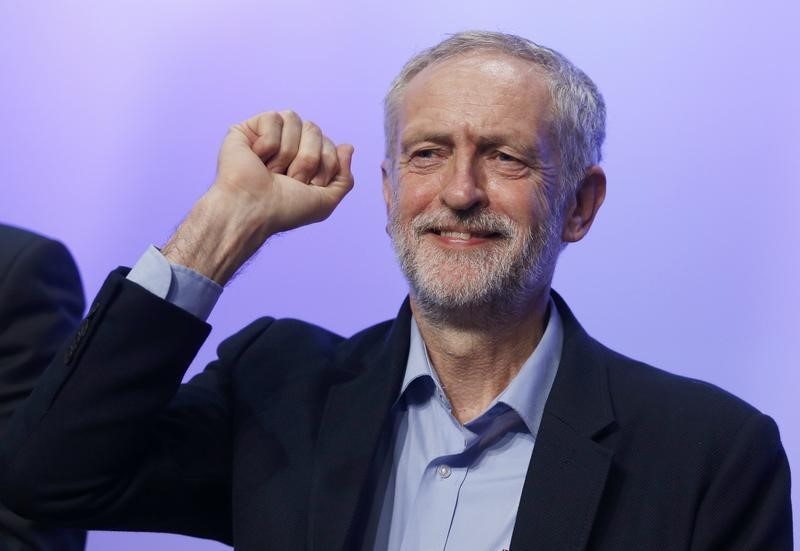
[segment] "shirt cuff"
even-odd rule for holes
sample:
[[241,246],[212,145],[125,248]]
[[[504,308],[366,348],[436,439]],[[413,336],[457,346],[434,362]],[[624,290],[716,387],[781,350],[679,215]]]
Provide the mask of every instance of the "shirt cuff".
[[150,245],[128,274],[127,279],[139,285],[159,297],[187,311],[203,321],[207,319],[222,292],[222,287],[218,284],[199,273],[181,265],[172,263],[154,246]]

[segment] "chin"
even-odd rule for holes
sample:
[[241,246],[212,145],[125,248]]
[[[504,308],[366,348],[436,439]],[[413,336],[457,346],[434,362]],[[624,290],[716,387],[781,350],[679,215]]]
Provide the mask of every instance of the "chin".
[[539,228],[531,235],[514,234],[510,237],[476,247],[454,248],[440,246],[435,240],[421,238],[408,228],[394,223],[390,228],[390,235],[402,270],[408,280],[415,303],[430,314],[462,312],[466,315],[478,315],[482,312],[501,314],[528,308],[548,285],[557,253],[555,248],[547,246],[557,241],[548,239],[546,227]]
[[516,301],[519,297],[519,285],[508,271],[496,266],[488,266],[479,262],[467,263],[457,262],[453,263],[439,263],[433,266],[419,265],[414,269],[405,271],[417,302],[425,304],[429,308],[436,308],[445,310],[482,308],[490,305]]

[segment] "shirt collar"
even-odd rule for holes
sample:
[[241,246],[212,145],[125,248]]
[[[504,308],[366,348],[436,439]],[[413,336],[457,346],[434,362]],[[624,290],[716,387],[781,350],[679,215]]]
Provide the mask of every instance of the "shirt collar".
[[432,368],[428,357],[427,350],[415,319],[412,314],[410,333],[409,352],[407,364],[401,388],[400,395],[404,394],[409,385],[415,380],[424,377],[430,377],[436,382],[437,388],[441,388],[436,375]]
[[549,307],[549,316],[543,336],[535,349],[525,362],[517,375],[495,401],[506,404],[517,412],[524,422],[531,433],[537,435],[545,404],[557,372],[562,350],[563,340],[563,329],[560,316],[555,305],[551,299]]
[[[549,314],[545,330],[538,344],[530,356],[526,359],[517,375],[489,406],[486,411],[490,411],[497,403],[502,403],[514,410],[524,422],[531,434],[537,435],[546,400],[556,375],[563,345],[563,328],[561,319],[556,306],[551,298],[548,310]],[[431,366],[425,345],[414,317],[412,315],[408,359],[399,397],[403,395],[414,380],[425,377],[433,381],[439,394],[444,395],[439,380]]]

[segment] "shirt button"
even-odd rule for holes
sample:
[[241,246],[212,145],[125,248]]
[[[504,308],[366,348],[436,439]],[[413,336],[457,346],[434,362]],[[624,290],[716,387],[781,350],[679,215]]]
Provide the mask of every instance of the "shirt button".
[[445,464],[442,464],[438,466],[437,471],[438,475],[443,479],[447,478],[451,475],[452,471],[451,467],[450,466]]

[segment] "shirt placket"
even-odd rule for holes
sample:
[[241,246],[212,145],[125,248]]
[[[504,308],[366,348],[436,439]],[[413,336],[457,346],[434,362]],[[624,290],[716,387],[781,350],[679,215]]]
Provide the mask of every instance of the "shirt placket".
[[[429,551],[446,549],[453,519],[457,513],[458,501],[461,489],[468,476],[469,466],[463,459],[463,451],[468,448],[474,435],[453,417],[447,399],[437,391],[436,399],[440,408],[436,408],[439,421],[434,426],[438,427],[435,441],[440,443],[434,456],[428,463],[421,480],[414,509],[417,525],[412,531],[417,537],[404,541],[403,551]],[[425,536],[425,541],[418,541],[421,535]]]

